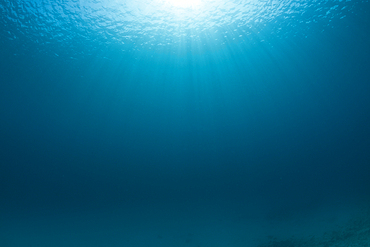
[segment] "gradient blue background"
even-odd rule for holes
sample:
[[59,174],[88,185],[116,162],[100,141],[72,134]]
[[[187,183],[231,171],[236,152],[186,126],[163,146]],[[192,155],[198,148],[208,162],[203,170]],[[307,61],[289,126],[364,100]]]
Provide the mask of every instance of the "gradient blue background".
[[369,1],[281,2],[284,11],[272,14],[274,1],[255,2],[258,12],[248,13],[249,2],[231,1],[235,6],[229,9],[226,1],[214,1],[217,9],[178,8],[177,20],[172,15],[122,2],[122,10],[102,1],[0,1],[0,246],[256,246],[270,237],[318,235],[334,229],[370,205],[370,29]]

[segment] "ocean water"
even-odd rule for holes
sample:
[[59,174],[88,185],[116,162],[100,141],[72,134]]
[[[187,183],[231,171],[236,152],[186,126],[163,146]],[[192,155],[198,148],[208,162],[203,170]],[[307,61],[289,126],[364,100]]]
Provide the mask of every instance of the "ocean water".
[[295,0],[176,0],[55,0],[0,0],[0,247],[166,247],[239,247],[370,246],[370,3],[366,0],[327,0],[323,1]]

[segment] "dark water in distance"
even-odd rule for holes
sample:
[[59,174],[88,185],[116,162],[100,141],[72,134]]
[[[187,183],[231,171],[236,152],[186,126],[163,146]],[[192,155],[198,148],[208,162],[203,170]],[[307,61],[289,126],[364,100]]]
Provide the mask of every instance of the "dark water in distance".
[[120,1],[62,1],[28,0],[24,1],[0,1],[0,231],[0,246],[256,246],[268,236],[315,235],[328,230],[352,217],[358,209],[369,208],[370,190],[370,62],[369,1],[192,1],[172,3],[164,0]]

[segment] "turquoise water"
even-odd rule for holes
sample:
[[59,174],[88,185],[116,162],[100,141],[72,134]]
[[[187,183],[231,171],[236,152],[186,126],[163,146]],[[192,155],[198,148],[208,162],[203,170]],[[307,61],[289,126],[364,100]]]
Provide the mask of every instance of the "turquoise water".
[[[335,244],[367,246],[369,238],[370,218],[365,212],[370,206],[370,129],[369,125],[370,115],[370,6],[368,1],[268,1],[197,0],[181,1],[167,0],[109,1],[67,0],[63,1],[27,0],[23,1],[0,1],[0,246],[187,246],[191,247],[232,246],[330,246]],[[337,230],[351,229],[351,233],[329,238]]]

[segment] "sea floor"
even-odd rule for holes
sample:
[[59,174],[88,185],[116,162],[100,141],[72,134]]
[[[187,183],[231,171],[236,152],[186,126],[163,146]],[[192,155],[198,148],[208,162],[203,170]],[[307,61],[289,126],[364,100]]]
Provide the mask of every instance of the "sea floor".
[[321,208],[301,215],[297,214],[286,217],[264,217],[262,213],[254,214],[252,210],[245,214],[229,211],[212,205],[196,208],[187,207],[154,207],[144,206],[121,210],[117,208],[98,212],[88,211],[84,213],[62,212],[58,214],[51,212],[8,214],[1,212],[0,235],[0,247],[107,247],[140,247],[168,247],[172,246],[181,247],[309,247],[355,247],[370,246],[370,211],[366,206],[362,207],[333,206]]

